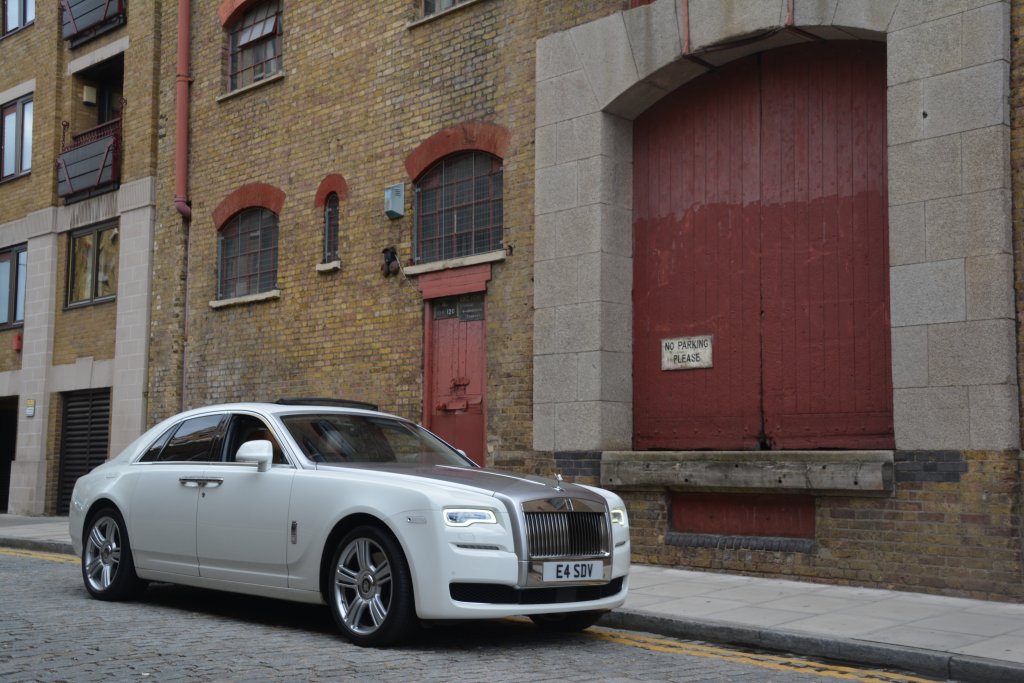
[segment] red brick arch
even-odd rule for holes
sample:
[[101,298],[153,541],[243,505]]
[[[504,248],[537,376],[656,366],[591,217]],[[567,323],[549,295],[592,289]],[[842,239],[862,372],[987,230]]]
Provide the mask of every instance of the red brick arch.
[[339,174],[328,174],[321,182],[316,193],[315,200],[315,207],[319,209],[324,208],[328,196],[332,193],[336,193],[341,201],[347,200],[348,190],[348,186],[343,176]]
[[239,187],[223,199],[213,211],[214,224],[219,231],[229,219],[244,208],[261,207],[280,215],[286,196],[283,191],[271,185],[262,183],[251,183]]
[[223,0],[218,8],[218,15],[222,28],[227,28],[236,22],[249,8],[263,0]]
[[510,141],[510,132],[502,126],[483,122],[468,122],[455,125],[438,132],[420,144],[406,159],[404,163],[409,176],[415,181],[438,160],[455,152],[476,150],[487,152],[504,160]]

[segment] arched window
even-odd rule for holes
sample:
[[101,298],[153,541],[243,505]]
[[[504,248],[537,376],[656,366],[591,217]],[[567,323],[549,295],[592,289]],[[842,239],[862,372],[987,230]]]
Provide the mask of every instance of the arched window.
[[230,27],[229,76],[229,92],[260,81],[282,70],[282,16],[280,0],[273,0],[268,2],[257,4]]
[[495,251],[502,247],[503,216],[503,175],[501,158],[477,150],[450,155],[441,160],[423,174],[416,184],[416,218],[415,257],[418,264]]
[[218,299],[229,299],[276,289],[278,229],[278,216],[271,211],[259,207],[242,210],[223,224],[219,238],[218,281]]
[[339,260],[339,222],[340,200],[337,192],[331,192],[326,199],[324,206],[323,239],[323,263],[331,263]]

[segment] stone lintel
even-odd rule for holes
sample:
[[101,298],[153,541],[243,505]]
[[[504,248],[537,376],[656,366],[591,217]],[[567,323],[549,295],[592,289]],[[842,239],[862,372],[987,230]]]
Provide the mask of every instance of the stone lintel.
[[740,451],[732,452],[674,451],[643,452],[625,451],[602,453],[601,472],[601,485],[612,489],[635,488],[663,488],[673,490],[731,490],[751,492],[806,493],[821,495],[891,495],[893,491],[893,451]]

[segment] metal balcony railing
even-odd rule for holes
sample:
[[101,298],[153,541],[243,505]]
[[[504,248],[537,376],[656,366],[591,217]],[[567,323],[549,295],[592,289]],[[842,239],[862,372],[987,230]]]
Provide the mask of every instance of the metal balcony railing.
[[58,196],[66,198],[80,198],[99,194],[118,188],[120,180],[122,129],[122,119],[118,118],[105,123],[68,138],[69,122],[63,122],[63,129],[61,151],[57,161],[58,177]]
[[60,0],[62,12],[62,35],[64,39],[71,41],[73,46],[120,25],[126,22],[126,0]]

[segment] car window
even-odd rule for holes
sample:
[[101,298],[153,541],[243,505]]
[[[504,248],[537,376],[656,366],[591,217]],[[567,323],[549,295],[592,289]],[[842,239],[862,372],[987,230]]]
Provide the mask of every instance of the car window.
[[287,464],[280,445],[270,429],[260,418],[251,415],[241,414],[232,416],[226,432],[225,445],[225,455],[224,459],[228,462],[235,462],[235,456],[240,446],[247,441],[260,440],[269,440],[273,446],[273,464]]
[[161,462],[208,461],[219,459],[219,454],[214,450],[214,446],[218,439],[224,419],[224,414],[216,414],[197,417],[186,420],[180,424],[164,448],[156,459]]
[[139,462],[150,462],[158,460],[160,454],[168,441],[175,430],[175,427],[168,429],[156,440],[139,460]]
[[324,414],[292,415],[283,416],[282,421],[307,458],[315,462],[330,463],[382,463],[443,464],[453,466],[473,466],[470,462],[427,431],[401,420],[353,414],[328,413]]

